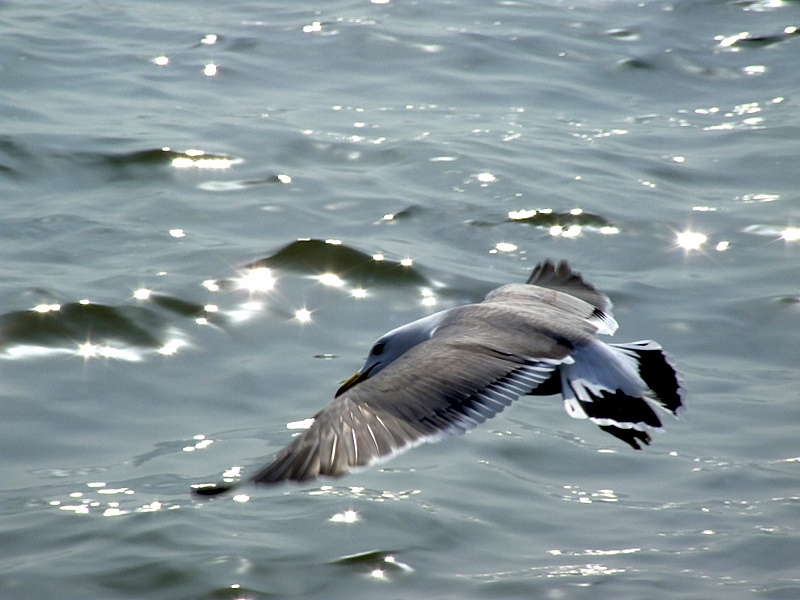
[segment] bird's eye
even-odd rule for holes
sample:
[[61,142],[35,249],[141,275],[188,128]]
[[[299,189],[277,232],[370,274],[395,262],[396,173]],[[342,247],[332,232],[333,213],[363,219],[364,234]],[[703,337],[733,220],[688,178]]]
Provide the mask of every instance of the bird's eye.
[[372,354],[376,355],[380,355],[383,351],[385,346],[385,344],[381,342],[379,342],[374,345],[372,349]]

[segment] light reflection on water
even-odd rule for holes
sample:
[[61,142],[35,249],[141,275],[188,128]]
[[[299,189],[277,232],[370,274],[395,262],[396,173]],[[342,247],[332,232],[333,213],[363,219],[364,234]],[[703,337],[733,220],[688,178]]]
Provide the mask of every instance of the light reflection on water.
[[[797,597],[796,331],[798,242],[795,75],[797,67],[796,3],[774,0],[710,3],[431,3],[421,12],[402,2],[327,4],[317,13],[289,4],[271,4],[268,17],[257,5],[198,2],[194,22],[179,3],[119,4],[119,10],[70,13],[39,3],[11,2],[7,11],[5,131],[0,149],[4,192],[3,425],[3,539],[10,549],[0,596],[80,598],[452,597],[663,598]],[[567,258],[594,283],[610,292],[630,331],[654,337],[670,349],[691,384],[687,416],[648,452],[629,453],[562,427],[563,415],[538,398],[514,407],[515,415],[454,444],[414,457],[389,469],[358,474],[341,486],[249,490],[219,503],[193,503],[188,484],[243,458],[251,466],[303,425],[291,421],[325,404],[329,388],[380,332],[437,309],[477,299],[496,284],[518,280],[537,259]],[[276,262],[233,269],[260,255]],[[241,423],[238,431],[219,431],[222,422]]]
[[[138,306],[160,322],[160,331],[154,332],[153,346],[133,342],[122,319],[115,326],[116,312],[125,308],[94,305],[86,298],[70,306],[70,316],[58,315],[64,310],[61,303],[42,303],[33,307],[30,311],[63,321],[66,328],[85,329],[90,337],[81,341],[75,341],[72,349],[63,347],[63,336],[59,334],[52,336],[52,345],[37,345],[20,341],[8,340],[3,346],[3,357],[20,360],[66,353],[87,359],[98,358],[136,362],[144,360],[150,355],[172,356],[191,345],[192,331],[156,311],[164,308],[184,316],[191,316],[196,325],[224,327],[244,323],[272,308],[285,309],[298,324],[306,324],[312,321],[314,309],[306,306],[292,307],[280,294],[280,275],[273,269],[261,266],[239,268],[231,278],[218,280],[207,279],[200,283],[210,293],[222,295],[221,299],[201,305],[179,299],[146,287],[137,288],[131,293]],[[309,278],[323,287],[343,290],[350,299],[359,300],[369,297],[369,290],[357,284],[351,286],[348,282],[347,268],[343,267],[341,275],[329,270]],[[410,270],[415,262],[410,257],[394,262],[388,261],[381,252],[368,257],[365,253],[363,261],[385,264],[389,270],[396,266]],[[433,306],[437,301],[437,295],[430,286],[419,287],[422,305]],[[87,311],[101,308],[104,319],[113,319],[101,328],[93,326],[93,321],[102,316],[83,315],[74,311],[81,308]],[[342,247],[342,240],[326,240],[325,244],[334,247]],[[246,298],[240,299],[237,292],[246,292]],[[97,333],[98,329],[107,329],[105,336]]]
[[106,487],[106,482],[92,482],[85,485],[92,491],[78,491],[70,493],[68,500],[50,500],[48,505],[61,511],[70,512],[76,515],[96,515],[104,517],[118,517],[132,513],[143,513],[179,509],[182,505],[175,503],[166,503],[156,500],[132,507],[120,500],[107,500],[106,497],[127,496],[135,496],[135,490],[126,487],[116,488]]

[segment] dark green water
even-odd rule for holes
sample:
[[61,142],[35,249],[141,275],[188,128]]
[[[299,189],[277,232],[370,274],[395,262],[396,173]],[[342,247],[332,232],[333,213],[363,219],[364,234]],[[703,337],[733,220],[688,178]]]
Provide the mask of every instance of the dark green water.
[[[270,2],[7,2],[2,4],[2,134],[0,140],[2,195],[2,483],[0,487],[0,594],[5,598],[368,598],[796,598],[800,595],[799,428],[800,228],[800,43],[797,2],[409,2]],[[621,327],[614,340],[657,339],[670,353],[685,379],[687,412],[639,453],[587,423],[568,418],[558,397],[528,397],[466,436],[417,449],[383,465],[330,483],[244,490],[246,496],[203,503],[191,497],[189,487],[238,466],[246,474],[289,441],[293,424],[313,415],[361,364],[373,340],[389,329],[444,308],[479,300],[496,285],[524,280],[536,261],[563,258],[612,297]]]

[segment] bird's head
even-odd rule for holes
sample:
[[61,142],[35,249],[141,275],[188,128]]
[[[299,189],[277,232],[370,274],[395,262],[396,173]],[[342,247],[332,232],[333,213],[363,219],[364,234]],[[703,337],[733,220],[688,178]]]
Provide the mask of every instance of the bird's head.
[[335,394],[336,397],[376,374],[415,346],[429,339],[435,332],[441,322],[443,314],[447,311],[442,311],[395,329],[383,335],[373,345],[363,367],[351,377],[344,382]]

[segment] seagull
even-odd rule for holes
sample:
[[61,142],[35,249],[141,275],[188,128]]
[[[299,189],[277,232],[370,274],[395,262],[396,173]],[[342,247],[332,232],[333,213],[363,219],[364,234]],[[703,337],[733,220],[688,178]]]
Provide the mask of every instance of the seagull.
[[394,329],[376,340],[363,367],[340,386],[332,402],[314,416],[310,426],[253,475],[236,483],[194,484],[194,494],[213,497],[246,483],[274,484],[286,481],[307,482],[320,477],[336,478],[386,459],[425,442],[434,442],[472,429],[525,395],[562,395],[568,416],[588,420],[637,450],[651,441],[649,431],[662,429],[659,411],[678,415],[683,395],[679,376],[659,344],[652,340],[610,345],[596,338],[597,334],[613,335],[617,328],[609,298],[586,281],[564,261],[557,264],[547,260],[537,265],[525,284],[506,284],[490,292],[482,302],[447,309]]

